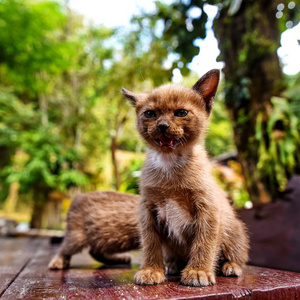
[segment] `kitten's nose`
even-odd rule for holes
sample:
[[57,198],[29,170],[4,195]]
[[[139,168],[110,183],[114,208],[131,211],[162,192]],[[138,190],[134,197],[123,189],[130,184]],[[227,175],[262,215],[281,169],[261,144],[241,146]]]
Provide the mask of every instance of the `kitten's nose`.
[[159,124],[157,127],[160,132],[165,133],[168,129],[169,128],[171,127],[167,124],[165,123],[162,124]]

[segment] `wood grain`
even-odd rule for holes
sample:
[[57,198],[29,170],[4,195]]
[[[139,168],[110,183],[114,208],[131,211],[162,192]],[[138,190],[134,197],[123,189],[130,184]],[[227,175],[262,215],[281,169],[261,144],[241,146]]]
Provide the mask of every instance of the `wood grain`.
[[41,242],[41,239],[16,238],[0,238],[0,297],[7,288],[14,280],[29,261],[34,254],[34,249],[38,247]]
[[[186,287],[179,283],[180,276],[168,276],[168,282],[154,286],[138,286],[133,283],[133,276],[139,266],[140,257],[139,252],[133,252],[133,265],[129,268],[109,268],[92,260],[86,252],[75,256],[71,263],[72,269],[61,271],[49,271],[47,265],[58,247],[51,245],[47,239],[36,241],[38,245],[31,255],[24,256],[23,264],[19,258],[11,253],[11,257],[15,257],[16,261],[11,264],[21,267],[21,273],[17,266],[14,272],[20,272],[13,281],[5,290],[0,299],[141,299],[241,299],[300,299],[300,274],[257,267],[247,266],[242,277],[217,277],[217,284],[209,287]],[[32,239],[29,244],[25,242],[11,247],[18,253],[23,250],[15,248],[22,245],[27,249],[34,249],[34,244]],[[4,255],[1,252],[1,263]],[[24,263],[27,258],[27,263]]]

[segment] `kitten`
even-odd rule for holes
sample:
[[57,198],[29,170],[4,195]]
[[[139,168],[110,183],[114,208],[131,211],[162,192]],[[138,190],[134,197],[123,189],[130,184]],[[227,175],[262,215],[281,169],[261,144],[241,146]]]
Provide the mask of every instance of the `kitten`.
[[198,80],[191,89],[176,85],[165,85],[158,88],[149,94],[138,94],[122,89],[123,94],[132,101],[136,108],[138,129],[149,148],[140,179],[141,201],[139,215],[143,256],[144,260],[141,269],[135,274],[134,283],[148,285],[161,283],[166,280],[164,266],[167,274],[173,274],[183,268],[181,275],[182,284],[190,286],[204,286],[215,284],[215,274],[218,261],[222,259],[221,273],[226,276],[238,276],[242,274],[242,268],[248,258],[248,238],[244,224],[238,220],[224,193],[217,184],[210,173],[210,164],[205,151],[198,143],[203,139],[209,116],[211,112],[219,80],[219,70],[211,70]]
[[131,260],[131,255],[119,253],[137,249],[139,245],[138,214],[138,207],[141,196],[109,191],[111,192],[93,192],[80,194],[76,195],[70,206],[67,217],[67,223],[65,236],[62,244],[57,254],[49,264],[49,269],[62,269],[69,268],[71,256],[83,250],[82,249],[90,246],[90,255],[95,259],[106,264],[128,264]]

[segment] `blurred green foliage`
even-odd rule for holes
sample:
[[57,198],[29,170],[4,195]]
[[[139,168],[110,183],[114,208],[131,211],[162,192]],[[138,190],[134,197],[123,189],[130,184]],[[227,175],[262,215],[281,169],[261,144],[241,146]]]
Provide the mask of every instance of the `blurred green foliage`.
[[[225,106],[232,122],[234,142],[246,181],[247,189],[254,204],[264,203],[276,199],[278,189],[281,190],[291,175],[299,170],[298,161],[291,172],[291,168],[287,160],[278,162],[285,170],[281,179],[270,181],[267,177],[274,177],[273,170],[267,168],[268,160],[259,158],[260,154],[257,150],[262,141],[258,141],[256,129],[260,127],[264,128],[268,126],[268,110],[273,110],[273,97],[282,97],[285,93],[288,99],[290,109],[293,105],[299,108],[298,95],[298,87],[292,86],[293,78],[284,78],[276,51],[280,45],[280,37],[282,32],[298,24],[300,13],[300,1],[281,0],[276,1],[222,0],[175,0],[167,4],[156,1],[156,10],[151,13],[145,13],[135,18],[141,32],[144,32],[143,24],[148,24],[154,33],[157,26],[161,27],[161,32],[152,39],[160,40],[163,45],[168,49],[168,54],[173,60],[173,68],[178,68],[183,75],[187,75],[189,62],[194,58],[199,46],[198,40],[206,37],[209,28],[213,28],[215,36],[218,40],[221,52],[218,59],[223,60],[225,64],[223,71],[225,76],[224,91]],[[215,113],[208,136],[207,147],[211,154],[218,154],[218,148],[225,150],[233,148],[231,131],[222,110],[217,111],[221,105],[216,102]],[[267,144],[272,140],[271,133],[263,129],[264,133],[259,138],[264,139],[263,143]],[[215,19],[207,22],[210,10],[210,5],[214,5],[217,13]],[[265,149],[270,157],[275,153],[268,144]],[[287,143],[283,143],[281,147],[289,147]],[[293,155],[290,149],[285,149],[285,153],[289,152]],[[223,116],[225,122],[222,124]]]
[[[158,44],[151,43],[152,57],[147,56],[148,50],[141,50],[141,42],[128,33],[120,33],[115,30],[93,25],[85,25],[81,16],[74,13],[67,6],[55,1],[14,0],[8,1],[0,0],[0,154],[1,158],[0,179],[1,200],[10,199],[10,185],[17,181],[20,185],[19,193],[22,198],[30,194],[33,199],[32,205],[36,208],[36,215],[43,214],[42,208],[47,201],[47,196],[53,189],[67,193],[74,187],[81,187],[82,191],[105,187],[110,188],[119,188],[114,176],[107,176],[105,169],[114,167],[116,176],[122,173],[116,157],[110,161],[118,148],[134,151],[142,151],[144,147],[135,130],[135,116],[133,108],[123,98],[119,90],[123,87],[138,90],[149,89],[170,79],[171,71],[162,68],[161,52],[163,57],[167,51]],[[124,176],[123,180],[131,180]]]
[[232,160],[228,162],[228,166],[216,165],[213,166],[212,173],[220,186],[226,191],[229,202],[233,202],[234,206],[239,209],[244,208],[245,204],[251,200],[247,191],[245,184],[245,180],[242,172],[241,165],[237,162]]
[[[139,92],[149,92],[155,86],[171,81],[173,68],[179,68],[184,77],[185,85],[192,86],[197,79],[194,74],[189,74],[188,64],[198,52],[193,40],[205,37],[207,17],[204,8],[207,3],[217,4],[236,13],[237,7],[233,5],[235,1],[227,1],[220,5],[222,1],[174,1],[171,6],[156,0],[156,14],[145,14],[132,19],[133,27],[127,32],[123,29],[110,29],[102,26],[86,25],[83,21],[83,17],[73,12],[62,2],[46,0],[0,0],[0,202],[13,200],[11,186],[19,182],[18,194],[20,198],[19,204],[28,203],[33,207],[32,219],[41,218],[49,193],[58,191],[68,197],[76,190],[116,189],[132,193],[138,193],[138,177],[142,164],[145,147],[135,128],[135,111],[120,93],[122,87]],[[299,170],[299,116],[300,86],[299,77],[287,79],[285,92],[272,100],[272,111],[267,115],[258,114],[255,138],[259,144],[259,172],[282,189],[289,176]],[[235,149],[234,134],[226,105],[226,95],[229,89],[241,99],[248,99],[250,79],[237,73],[240,84],[236,85],[229,81],[223,83],[219,90],[207,134],[206,147],[211,157]],[[239,208],[249,199],[245,188],[240,165],[232,163],[231,167],[237,175],[233,181],[216,169],[215,175]],[[255,40],[265,42],[254,31],[244,36],[245,46],[237,58],[239,63],[246,64],[249,58],[256,50],[251,43]],[[237,120],[246,123],[249,116],[244,109]],[[191,15],[191,10],[196,7],[202,8],[198,16]],[[290,10],[283,19],[296,19],[291,14],[296,10]],[[173,65],[168,67],[167,59],[172,61]],[[234,105],[242,104],[235,99]],[[124,154],[130,152],[134,155]]]
[[256,137],[259,143],[259,158],[258,169],[262,177],[269,181],[270,186],[274,188],[279,187],[279,191],[283,191],[288,179],[289,178],[300,170],[300,118],[297,117],[293,110],[293,106],[285,98],[273,97],[271,100],[273,105],[271,111],[269,112],[265,127],[262,121],[265,116],[260,112],[257,118]]
[[119,190],[123,192],[137,194],[139,194],[139,178],[143,163],[144,159],[132,159],[134,160],[130,160],[129,165],[128,167],[124,168],[123,173],[122,183]]
[[234,135],[232,125],[230,121],[228,113],[225,106],[223,94],[221,88],[215,101],[215,102],[210,120],[209,126],[205,143],[206,148],[211,157],[216,156],[229,151],[236,150],[234,142]]

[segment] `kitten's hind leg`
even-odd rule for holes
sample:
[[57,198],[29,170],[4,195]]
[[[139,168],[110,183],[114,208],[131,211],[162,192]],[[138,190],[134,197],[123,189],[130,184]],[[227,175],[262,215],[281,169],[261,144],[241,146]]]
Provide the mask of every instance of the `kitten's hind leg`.
[[50,262],[48,266],[49,269],[54,270],[68,269],[70,265],[70,262],[71,256],[62,255],[61,253],[58,253]]
[[103,253],[94,251],[91,249],[89,253],[94,259],[105,264],[111,265],[122,264],[130,264],[132,259],[131,255],[127,254],[113,253],[114,254],[107,253]]
[[247,263],[248,257],[249,243],[244,224],[238,220],[236,220],[236,230],[233,232],[227,232],[223,238],[223,243],[221,247],[225,259],[222,267],[221,268],[222,274],[225,276],[240,276],[242,273],[242,268]]
[[73,255],[80,252],[85,246],[87,246],[84,234],[79,234],[81,233],[73,231],[71,232],[66,232],[66,234],[62,243],[61,247],[60,247],[58,252],[48,265],[49,269],[56,270],[65,269],[69,268],[70,264],[70,260]]

